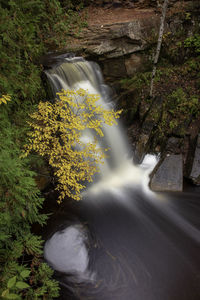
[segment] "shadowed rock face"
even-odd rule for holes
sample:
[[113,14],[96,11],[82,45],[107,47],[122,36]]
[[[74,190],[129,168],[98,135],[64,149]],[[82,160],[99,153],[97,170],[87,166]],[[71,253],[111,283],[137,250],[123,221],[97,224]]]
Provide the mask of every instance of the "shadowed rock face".
[[[146,0],[134,1],[129,0],[125,1],[116,0],[112,1],[90,1],[87,13],[87,17],[88,27],[82,30],[78,37],[73,37],[62,52],[73,52],[86,58],[99,62],[102,68],[104,76],[111,82],[117,78],[134,75],[137,72],[145,71],[148,67],[151,59],[144,51],[150,47],[156,42],[160,23],[160,13],[162,2],[161,0],[150,1]],[[169,5],[169,11],[167,20],[165,27],[166,32],[170,32],[175,33],[183,27],[183,21],[176,16],[171,18],[174,10],[179,10],[179,5],[183,11],[189,5],[191,1],[171,1],[171,5]]]
[[150,186],[153,191],[182,191],[183,189],[183,165],[182,156],[181,154],[179,155],[167,155],[158,165],[155,169],[152,174],[152,177],[150,182]]

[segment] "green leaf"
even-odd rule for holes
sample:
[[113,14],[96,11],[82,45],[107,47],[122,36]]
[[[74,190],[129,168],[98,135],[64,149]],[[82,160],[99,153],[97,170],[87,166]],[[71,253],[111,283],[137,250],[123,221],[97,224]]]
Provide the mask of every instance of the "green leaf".
[[7,297],[7,296],[9,293],[9,289],[7,289],[3,291],[1,296],[3,297]]
[[11,288],[15,285],[16,281],[16,276],[13,277],[8,280],[7,287],[10,288]]
[[30,271],[29,270],[25,270],[21,272],[20,275],[24,278],[28,277],[30,273]]
[[18,295],[16,294],[7,294],[9,295],[5,297],[8,299],[19,299]]
[[30,287],[27,283],[20,281],[19,280],[16,284],[16,287],[20,289],[25,289]]

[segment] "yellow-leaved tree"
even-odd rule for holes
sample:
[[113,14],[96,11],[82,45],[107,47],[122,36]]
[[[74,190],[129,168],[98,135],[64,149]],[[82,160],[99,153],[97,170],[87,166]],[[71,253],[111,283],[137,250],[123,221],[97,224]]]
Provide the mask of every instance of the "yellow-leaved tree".
[[108,110],[102,106],[97,104],[100,95],[90,94],[81,88],[77,91],[69,90],[62,90],[57,96],[54,103],[46,102],[40,102],[37,111],[32,114],[30,125],[32,129],[29,134],[29,142],[25,147],[25,152],[24,156],[28,155],[31,151],[35,151],[40,155],[45,157],[53,168],[57,181],[57,186],[56,188],[59,192],[58,203],[67,196],[71,197],[76,200],[80,200],[80,191],[85,188],[85,182],[91,182],[94,174],[99,171],[99,164],[102,163],[105,156],[105,149],[98,147],[96,138],[85,143],[83,137],[87,129],[93,130],[97,136],[103,136],[102,128],[103,124],[112,125],[116,122],[116,118],[119,118],[120,111]]

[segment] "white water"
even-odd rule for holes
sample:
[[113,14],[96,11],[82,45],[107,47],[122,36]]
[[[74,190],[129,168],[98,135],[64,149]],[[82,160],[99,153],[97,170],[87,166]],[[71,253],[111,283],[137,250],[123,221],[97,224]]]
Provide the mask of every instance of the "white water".
[[[108,153],[109,158],[105,159],[100,167],[100,179],[88,189],[86,193],[98,193],[104,190],[119,188],[124,185],[134,184],[135,185],[143,185],[145,191],[148,191],[148,174],[156,162],[156,158],[151,158],[151,166],[148,171],[143,168],[138,167],[133,164],[132,160],[128,158],[129,148],[128,143],[125,139],[119,124],[118,126],[114,125],[113,126],[103,125],[104,138],[98,138],[99,142],[99,147],[103,147],[111,149]],[[96,104],[103,106],[109,110],[114,105],[109,97],[109,88],[104,83],[100,68],[96,64],[85,61],[82,59],[78,61],[73,59],[71,60],[67,59],[66,62],[55,68],[46,72],[47,75],[52,85],[53,90],[55,94],[62,89],[66,90],[68,89],[77,90],[81,88],[88,91],[91,94],[99,94],[100,98]],[[87,129],[82,137],[82,141],[88,142],[92,142],[94,138],[94,132]]]
[[[92,212],[97,220],[97,227],[98,231],[103,232],[104,242],[115,254],[115,251],[123,258],[122,276],[126,259],[126,254],[129,246],[131,253],[127,261],[127,265],[134,260],[133,272],[130,277],[128,272],[125,281],[128,281],[135,273],[135,269],[138,276],[136,283],[142,275],[140,285],[136,284],[134,287],[134,292],[141,287],[141,291],[137,293],[142,296],[144,290],[143,286],[150,281],[144,280],[143,267],[150,274],[155,271],[160,258],[160,266],[158,277],[154,273],[154,277],[158,282],[163,270],[162,262],[167,258],[166,269],[167,269],[168,260],[173,265],[178,258],[182,262],[182,252],[168,240],[168,237],[155,226],[157,217],[158,226],[163,223],[154,212],[158,210],[162,219],[164,217],[194,240],[199,243],[199,231],[196,229],[168,203],[168,198],[164,196],[157,196],[149,190],[148,184],[149,180],[149,175],[157,162],[157,157],[150,155],[146,155],[141,165],[136,167],[133,163],[132,160],[128,158],[129,148],[120,128],[119,124],[118,126],[103,126],[104,138],[99,140],[99,147],[103,146],[111,148],[110,153],[110,158],[104,160],[98,180],[89,187],[82,195],[90,201],[85,201],[84,205],[93,206]],[[104,284],[104,276],[101,276],[96,268],[92,268],[92,273],[89,269],[89,260],[90,262],[88,232],[86,228],[79,224],[67,226],[64,230],[59,230],[53,234],[45,244],[44,251],[45,260],[56,270],[73,276],[70,280],[78,283],[83,282],[94,281],[96,288],[102,281]],[[113,105],[109,96],[109,90],[103,81],[101,72],[97,65],[82,60],[80,61],[68,60],[58,67],[46,72],[55,93],[63,89],[72,89],[76,90],[82,88],[93,94],[100,94],[100,99],[98,104],[110,109]],[[146,257],[151,257],[146,264],[140,263],[137,272],[137,267],[138,261],[142,261],[142,257],[138,260],[134,253],[135,249],[139,249],[138,254],[143,253],[145,246],[142,245],[147,245],[146,250]],[[81,140],[87,142],[93,140],[94,134],[91,130],[86,130]],[[153,297],[154,285],[151,293],[147,297],[135,296],[138,300],[147,299],[159,300],[163,297]],[[117,264],[118,260],[105,248],[106,255],[113,260],[113,265]],[[165,248],[176,258],[171,262],[168,256],[161,256],[165,252]],[[139,228],[143,228],[138,232],[144,237],[141,244],[136,232]],[[121,209],[124,216],[122,222],[117,212],[118,203],[121,215]],[[108,269],[108,275],[115,278],[115,270]],[[158,251],[155,257],[153,255],[159,245],[162,249]],[[137,198],[137,189],[140,190],[141,200]],[[121,277],[116,282],[116,290],[121,282]],[[105,207],[108,201],[112,201],[110,208]],[[155,248],[151,248],[154,233]],[[120,299],[131,299],[129,295],[124,297]],[[152,258],[152,268],[148,268],[148,263],[151,263]],[[106,269],[107,265],[103,265],[99,269]],[[117,244],[118,235],[121,239]],[[100,254],[99,262],[103,261]],[[153,206],[157,209],[151,212]],[[128,288],[132,287],[134,283],[132,282]],[[114,299],[113,294],[109,299]],[[131,219],[127,213],[131,213]],[[125,241],[125,247],[121,241]],[[149,209],[152,214],[148,215]],[[125,238],[129,232],[127,240]],[[119,254],[116,250],[120,249]],[[108,194],[112,194],[110,198]],[[173,271],[169,278],[173,275]],[[125,294],[127,289],[125,286]],[[128,219],[127,225],[126,218]]]
[[[83,194],[92,197],[107,191],[117,195],[117,198],[121,198],[121,188],[127,186],[138,186],[142,187],[143,191],[150,193],[148,186],[148,177],[150,173],[157,161],[155,157],[150,155],[146,156],[141,167],[135,166],[132,161],[128,156],[129,149],[128,144],[123,136],[120,126],[111,126],[103,125],[104,138],[99,138],[99,147],[103,146],[110,149],[110,158],[104,160],[103,165],[100,165],[100,178],[87,189]],[[65,230],[56,232],[46,243],[44,248],[45,258],[54,269],[63,272],[68,273],[77,274],[79,279],[90,280],[94,279],[94,274],[88,273],[88,253],[86,245],[87,240],[85,231],[79,226],[75,225],[66,228]],[[110,109],[113,105],[109,96],[109,88],[104,84],[101,72],[97,65],[86,61],[70,61],[68,60],[58,67],[46,72],[53,88],[54,94],[62,89],[66,90],[68,89],[77,90],[81,88],[88,91],[91,94],[99,94],[100,98],[97,104]],[[92,142],[95,134],[90,130],[86,130],[81,140],[86,142]],[[66,260],[62,261],[65,256]]]
[[122,164],[115,169],[107,173],[104,178],[100,181],[96,183],[89,188],[86,193],[93,194],[98,194],[104,191],[118,191],[123,187],[127,186],[142,187],[144,192],[150,194],[154,194],[150,190],[148,186],[149,180],[149,175],[155,166],[158,160],[156,156],[147,154],[145,157],[141,165],[136,167],[132,162],[132,160],[128,159],[124,160]]
[[72,274],[76,277],[76,281],[89,280],[93,280],[95,276],[94,274],[88,271],[88,265],[89,261],[88,252],[86,245],[88,239],[87,236],[87,232],[85,228],[81,225],[75,224],[77,225],[72,225],[64,229],[53,234],[53,236],[45,243],[44,252],[44,257],[53,268],[57,271],[63,272],[65,273]]
[[[67,281],[84,282],[90,282],[98,280],[96,272],[89,270],[89,258],[88,247],[89,243],[88,238],[88,233],[85,227],[79,224],[75,224],[65,228],[64,230],[60,230],[54,233],[47,241],[44,248],[44,256],[49,265],[55,270],[70,275],[74,275]],[[156,157],[152,155],[146,155],[140,168],[133,165],[129,159],[126,163],[122,165],[112,173],[107,173],[105,178],[94,184],[82,195],[92,197],[97,208],[101,210],[107,198],[102,197],[99,201],[94,197],[105,192],[109,192],[115,196],[115,202],[120,201],[121,204],[123,198],[123,206],[127,208],[130,212],[134,208],[134,202],[126,194],[125,187],[131,187],[133,188],[142,187],[143,192],[149,195],[153,194],[148,187],[148,177],[150,172],[151,172],[157,161]]]

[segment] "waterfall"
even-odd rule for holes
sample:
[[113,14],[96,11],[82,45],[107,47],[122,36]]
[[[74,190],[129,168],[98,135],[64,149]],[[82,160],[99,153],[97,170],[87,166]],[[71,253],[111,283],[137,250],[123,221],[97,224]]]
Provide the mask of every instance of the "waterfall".
[[[133,160],[129,157],[130,149],[124,133],[119,125],[121,124],[109,126],[105,124],[102,129],[104,136],[98,138],[98,146],[101,147],[109,148],[108,157],[104,158],[103,164],[99,166],[100,170],[99,176],[95,176],[95,180],[82,194],[85,204],[87,203],[101,207],[106,197],[101,197],[102,193],[107,192],[115,195],[117,199],[121,201],[122,189],[128,185],[139,186],[144,191],[150,192],[148,188],[148,175],[150,171],[156,163],[155,157],[147,156],[140,167],[134,165]],[[46,243],[44,249],[44,255],[49,264],[56,270],[73,275],[70,281],[82,281],[93,280],[96,276],[95,272],[88,271],[89,256],[86,248],[88,232],[84,228],[77,224],[55,232],[52,236]],[[111,95],[111,90],[104,82],[100,68],[96,63],[87,61],[82,58],[65,58],[61,64],[51,69],[45,71],[53,92],[54,96],[63,89],[77,90],[81,88],[88,91],[89,94],[96,94],[100,95],[97,105],[101,105],[108,110],[114,108]],[[82,142],[92,142],[95,134],[91,129],[86,129],[83,133]],[[63,261],[66,254],[68,259]],[[91,198],[96,200],[91,203]],[[129,206],[128,202],[123,204]]]
[[[119,124],[111,126],[105,125],[103,127],[104,138],[98,137],[98,141],[99,147],[109,148],[108,158],[105,158],[103,163],[100,167],[100,174],[98,182],[90,187],[87,192],[97,192],[114,187],[118,187],[122,185],[134,182],[140,184],[144,173],[141,169],[133,165],[132,159],[128,157],[130,150],[126,139]],[[110,89],[104,82],[100,68],[96,63],[87,61],[82,58],[65,58],[62,64],[45,72],[51,84],[54,95],[62,89],[67,90],[67,89],[76,90],[80,88],[87,90],[89,94],[99,94],[100,98],[97,103],[107,109],[111,109],[114,105],[110,95],[111,94]],[[88,129],[82,137],[82,141],[88,142],[88,141],[93,140],[94,132]]]
[[[72,203],[63,203],[64,207],[57,212],[56,222],[52,216],[48,237],[44,247],[44,257],[48,264],[56,271],[55,276],[60,281],[62,295],[60,299],[85,299],[128,300],[132,299],[141,300],[166,300],[170,299],[179,300],[198,300],[200,295],[199,291],[200,281],[198,276],[200,267],[199,250],[199,195],[180,194],[174,199],[167,195],[156,195],[148,189],[149,174],[157,162],[156,157],[147,154],[140,166],[134,165],[128,154],[130,149],[119,123],[117,126],[103,126],[104,137],[98,140],[99,146],[111,149],[100,170],[100,174],[90,186],[83,193],[83,200],[77,203],[77,216],[73,205],[69,214]],[[68,89],[77,90],[81,88],[87,90],[91,94],[99,94],[100,98],[98,104],[110,109],[114,107],[109,87],[104,83],[101,71],[98,65],[80,58],[67,58],[59,65],[45,72],[49,80],[55,97],[57,92]],[[87,142],[93,139],[94,133],[90,130],[85,130],[81,140]]]

